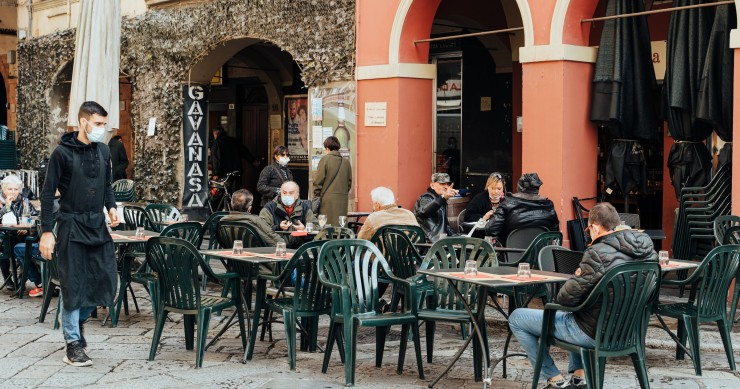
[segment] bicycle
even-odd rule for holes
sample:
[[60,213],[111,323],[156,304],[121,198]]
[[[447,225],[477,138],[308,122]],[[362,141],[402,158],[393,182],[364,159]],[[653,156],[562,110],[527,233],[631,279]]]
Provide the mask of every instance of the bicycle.
[[[231,211],[231,194],[229,191],[229,185],[227,185],[231,179],[232,179],[240,175],[239,171],[234,171],[226,174],[223,179],[217,180],[209,180],[210,185],[208,205],[211,213],[223,210],[224,211]],[[214,208],[214,203],[217,204]]]

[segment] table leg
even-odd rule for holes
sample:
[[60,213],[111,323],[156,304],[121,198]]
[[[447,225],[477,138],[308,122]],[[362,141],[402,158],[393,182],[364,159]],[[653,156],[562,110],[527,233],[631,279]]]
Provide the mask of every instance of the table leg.
[[[257,329],[259,325],[260,315],[266,293],[266,286],[267,280],[257,276],[257,285],[256,296],[254,304],[254,309],[252,329],[250,335],[250,339],[247,351],[245,353],[243,360],[245,362],[252,359],[257,333]],[[268,325],[264,321],[262,325]]]

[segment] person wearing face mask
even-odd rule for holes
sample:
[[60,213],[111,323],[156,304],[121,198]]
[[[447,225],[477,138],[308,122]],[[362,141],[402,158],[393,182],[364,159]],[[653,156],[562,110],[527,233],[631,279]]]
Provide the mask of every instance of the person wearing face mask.
[[231,201],[231,210],[228,215],[224,216],[220,221],[231,221],[244,222],[252,226],[267,245],[274,246],[279,242],[285,242],[261,217],[251,214],[251,212],[254,196],[248,189],[239,189],[232,194]]
[[476,222],[480,220],[488,221],[493,215],[495,211],[504,199],[505,187],[505,183],[501,173],[495,172],[489,176],[485,186],[484,191],[473,197],[467,207],[464,222]]
[[[24,206],[24,201],[28,198],[22,189],[23,183],[17,175],[9,174],[0,183],[3,202],[0,206],[0,220],[5,224],[18,224],[22,217]],[[9,247],[13,247],[13,256],[22,266],[26,266],[25,259],[25,241],[28,231],[26,230],[20,230],[16,231],[4,231],[0,232],[0,238],[8,239]],[[37,297],[42,294],[41,285],[41,276],[35,264],[30,263],[28,269],[28,279],[32,281],[37,287],[31,290],[30,297]],[[6,281],[5,286],[8,291],[15,291],[17,286],[10,277],[10,259],[0,260],[0,267],[3,277]],[[32,216],[36,216],[37,212],[33,205],[29,202],[29,211]],[[25,279],[19,282],[25,283]]]
[[370,240],[381,227],[388,225],[406,225],[419,226],[415,216],[411,211],[401,208],[396,204],[394,193],[389,189],[385,187],[377,187],[370,192],[373,206],[373,211],[365,220],[357,236],[358,239],[363,239]]
[[[92,365],[92,361],[84,351],[87,345],[83,331],[83,323],[97,306],[111,306],[117,290],[118,278],[116,257],[111,236],[106,226],[106,216],[102,211],[106,206],[111,227],[116,227],[119,223],[115,199],[111,185],[112,175],[109,149],[105,142],[108,112],[96,102],[89,101],[82,104],[78,112],[79,124],[78,131],[65,133],[50,158],[41,198],[41,221],[43,233],[40,239],[39,248],[43,259],[50,260],[55,252],[58,263],[61,286],[61,321],[66,347],[64,362],[75,367]],[[56,218],[57,234],[53,234],[54,223],[53,214],[54,201],[57,190],[60,194],[59,211]]]
[[[578,270],[564,283],[557,296],[556,302],[567,307],[576,307],[585,300],[605,273],[615,266],[629,262],[657,262],[658,258],[651,239],[647,234],[631,229],[615,230],[620,223],[620,218],[616,210],[610,203],[597,203],[589,212],[589,225],[588,230],[593,242],[584,252]],[[602,309],[611,309],[596,303],[591,308],[572,312],[558,311],[555,315],[555,338],[587,348],[593,348],[597,322]],[[540,309],[518,308],[511,313],[508,322],[511,330],[528,356],[530,362],[534,367],[537,357],[544,311]],[[583,363],[580,354],[571,352],[569,370],[572,374],[570,380],[566,380],[555,365],[549,354],[544,355],[541,377],[547,378],[547,388],[569,388],[586,387]],[[634,307],[638,309],[651,309],[648,307]]]
[[[299,199],[300,191],[298,184],[293,181],[286,181],[281,186],[280,191],[280,195],[270,202],[261,210],[259,215],[270,227],[274,231],[301,231],[305,229],[306,223],[318,223],[318,222],[311,209],[310,201]],[[288,240],[288,247],[296,248],[302,244],[303,240],[292,236]]]
[[275,148],[273,155],[274,161],[262,170],[259,177],[257,185],[257,190],[261,195],[260,207],[263,207],[280,194],[280,188],[283,183],[287,181],[293,181],[293,176],[290,170],[287,166],[290,160],[288,149],[285,145],[280,145]]

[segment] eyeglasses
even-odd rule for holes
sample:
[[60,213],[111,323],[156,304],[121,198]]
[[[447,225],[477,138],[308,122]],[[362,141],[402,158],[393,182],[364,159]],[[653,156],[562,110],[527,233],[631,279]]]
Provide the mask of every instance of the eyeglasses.
[[503,180],[503,176],[499,173],[493,173],[488,177],[493,178],[499,180]]

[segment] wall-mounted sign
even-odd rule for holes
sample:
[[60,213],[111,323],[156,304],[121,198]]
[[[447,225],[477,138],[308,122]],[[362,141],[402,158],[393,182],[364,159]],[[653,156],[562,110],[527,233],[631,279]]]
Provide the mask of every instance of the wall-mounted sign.
[[652,41],[651,44],[652,56],[652,60],[654,68],[655,74],[657,80],[663,80],[665,76],[666,68],[666,54],[667,50],[666,45],[666,41]]
[[364,124],[369,127],[373,126],[377,126],[382,127],[386,126],[387,112],[387,102],[365,102],[365,117]]
[[183,111],[184,118],[183,125],[183,137],[184,173],[185,175],[182,202],[184,207],[205,206],[208,192],[207,163],[207,139],[208,139],[206,114],[208,111],[206,94],[208,89],[207,85],[191,85],[183,85],[183,96],[184,100]]

